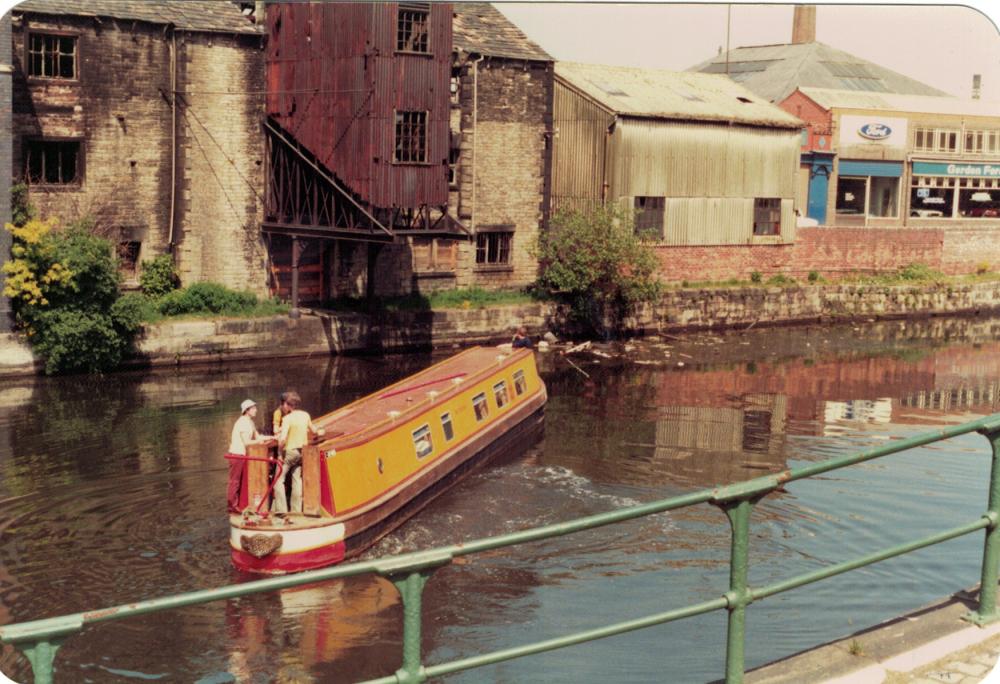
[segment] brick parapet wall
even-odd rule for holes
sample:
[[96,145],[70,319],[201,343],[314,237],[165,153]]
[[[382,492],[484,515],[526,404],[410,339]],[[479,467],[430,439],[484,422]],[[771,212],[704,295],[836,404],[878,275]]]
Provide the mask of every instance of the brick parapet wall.
[[747,280],[754,271],[766,278],[778,274],[804,280],[812,271],[832,281],[849,274],[893,271],[911,264],[923,264],[950,275],[970,274],[980,270],[1000,271],[1000,227],[978,227],[884,228],[815,227],[798,229],[796,243],[784,245],[664,246],[655,248],[661,266],[660,272],[665,281],[723,281],[731,279]]

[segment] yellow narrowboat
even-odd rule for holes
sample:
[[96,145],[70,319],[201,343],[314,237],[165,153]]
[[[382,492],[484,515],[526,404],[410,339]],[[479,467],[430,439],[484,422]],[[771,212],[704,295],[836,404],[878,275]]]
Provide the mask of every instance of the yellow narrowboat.
[[413,514],[472,467],[540,428],[547,395],[530,348],[507,351],[475,346],[403,380],[312,421],[325,432],[321,442],[302,449],[303,513],[280,516],[269,512],[271,491],[281,472],[269,476],[269,467],[278,468],[273,445],[250,445],[240,500],[246,503],[242,514],[230,514],[231,561],[238,570],[254,573],[281,574],[328,566],[360,553]]

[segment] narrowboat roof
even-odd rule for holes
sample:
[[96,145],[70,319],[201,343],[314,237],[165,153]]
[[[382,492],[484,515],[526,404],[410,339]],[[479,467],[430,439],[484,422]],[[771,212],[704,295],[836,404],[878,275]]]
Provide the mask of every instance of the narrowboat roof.
[[948,96],[926,96],[854,91],[833,89],[803,87],[798,90],[824,108],[872,109],[899,112],[962,115],[1000,117],[1000,102],[994,101],[965,99]]
[[408,377],[374,394],[369,395],[314,420],[317,425],[327,430],[326,441],[323,446],[337,447],[364,431],[390,420],[393,412],[397,412],[395,418],[401,421],[408,419],[408,414],[422,410],[422,406],[434,396],[427,394],[432,391],[442,395],[451,390],[464,387],[467,381],[484,378],[499,369],[501,360],[505,366],[534,352],[523,349],[506,353],[495,347],[474,347]]
[[670,71],[666,70],[577,63],[560,61],[555,64],[556,79],[565,83],[614,113],[625,116],[693,121],[722,122],[753,126],[787,128],[801,128],[804,124],[797,118],[722,75]]
[[453,34],[453,45],[456,50],[492,57],[550,62],[554,59],[528,37],[498,10],[488,3],[460,3],[454,3]]
[[263,34],[263,27],[251,21],[234,2],[214,0],[94,0],[24,0],[13,8],[13,12],[86,17],[102,17],[145,22],[163,25],[172,25],[182,30],[246,34]]

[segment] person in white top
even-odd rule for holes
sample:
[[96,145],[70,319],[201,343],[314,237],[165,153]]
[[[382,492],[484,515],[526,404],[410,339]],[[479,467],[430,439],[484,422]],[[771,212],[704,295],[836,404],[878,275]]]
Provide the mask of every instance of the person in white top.
[[[247,456],[247,445],[266,441],[260,437],[254,420],[257,414],[257,405],[252,399],[245,399],[241,405],[241,415],[234,424],[227,456]],[[227,492],[228,509],[230,513],[240,513],[242,485],[246,468],[246,461],[238,458],[229,458],[229,476]]]

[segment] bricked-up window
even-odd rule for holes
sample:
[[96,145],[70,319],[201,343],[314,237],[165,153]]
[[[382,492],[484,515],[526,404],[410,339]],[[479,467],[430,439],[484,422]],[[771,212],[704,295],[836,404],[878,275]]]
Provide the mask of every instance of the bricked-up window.
[[773,235],[780,235],[781,198],[756,198],[754,206],[754,217],[753,234],[756,236]]
[[429,38],[428,29],[429,25],[430,3],[399,3],[397,29],[397,51],[425,53],[429,53]]
[[66,79],[73,79],[77,77],[76,71],[77,53],[77,38],[73,36],[55,35],[36,33],[30,33],[28,40],[28,75],[35,77]]
[[635,215],[635,233],[642,238],[663,240],[664,225],[665,197],[651,197],[637,196],[634,201]]
[[81,145],[80,141],[61,141],[27,140],[24,147],[25,153],[25,177],[30,184],[46,184],[53,185],[78,183],[80,179],[80,157]]
[[425,163],[427,159],[427,112],[421,111],[397,111],[395,115],[395,162],[410,163]]
[[513,232],[507,230],[503,231],[492,231],[476,232],[476,263],[482,265],[507,265],[511,263],[511,249]]

